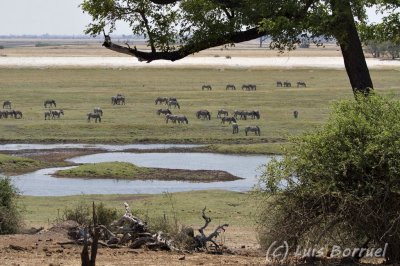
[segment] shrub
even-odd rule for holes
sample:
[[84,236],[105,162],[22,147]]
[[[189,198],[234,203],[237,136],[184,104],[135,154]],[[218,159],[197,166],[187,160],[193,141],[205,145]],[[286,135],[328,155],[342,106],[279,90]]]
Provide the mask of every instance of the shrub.
[[[64,211],[63,220],[71,220],[76,221],[79,225],[89,225],[92,221],[92,205],[84,202],[79,202],[74,208],[70,209],[66,208]],[[118,212],[115,208],[108,208],[102,202],[96,205],[96,212],[98,220],[98,223],[103,225],[108,226],[115,220],[122,216]]]
[[9,234],[16,233],[20,227],[22,223],[22,219],[16,201],[19,195],[17,188],[11,182],[10,178],[6,177],[1,177],[0,180],[0,234]]
[[358,95],[355,100],[342,101],[333,105],[333,110],[327,123],[323,128],[290,140],[292,144],[281,160],[274,160],[268,165],[265,173],[260,179],[259,195],[264,199],[263,210],[259,218],[261,244],[267,248],[274,240],[286,240],[291,245],[326,246],[339,245],[346,247],[383,247],[388,243],[386,258],[388,262],[400,262],[400,107],[400,102],[376,95],[366,97]]

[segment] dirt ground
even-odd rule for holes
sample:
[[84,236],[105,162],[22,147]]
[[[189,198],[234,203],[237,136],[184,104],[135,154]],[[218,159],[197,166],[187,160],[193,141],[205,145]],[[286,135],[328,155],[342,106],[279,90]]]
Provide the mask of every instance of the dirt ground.
[[[257,244],[255,232],[250,229],[238,228],[228,228],[227,232],[223,235],[225,245],[233,254],[216,255],[203,253],[182,253],[162,251],[152,251],[140,249],[118,248],[119,249],[104,248],[100,248],[97,255],[96,265],[263,265],[265,261],[263,253],[259,248]],[[40,265],[80,265],[80,254],[83,246],[71,244],[61,244],[64,242],[68,242],[67,225],[60,225],[40,232],[33,235],[10,235],[0,236],[0,251],[1,265],[19,265],[23,266]]]

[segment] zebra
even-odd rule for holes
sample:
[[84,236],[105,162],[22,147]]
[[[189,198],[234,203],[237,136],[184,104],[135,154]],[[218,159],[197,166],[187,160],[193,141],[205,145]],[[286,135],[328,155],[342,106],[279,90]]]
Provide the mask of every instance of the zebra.
[[244,111],[235,110],[234,113],[234,117],[238,119],[247,120],[247,116],[251,114],[250,112]]
[[46,121],[48,117],[49,120],[51,117],[51,110],[47,110],[49,111],[45,111],[44,114],[45,119]]
[[234,84],[230,84],[226,85],[226,90],[236,90],[236,88]]
[[207,110],[200,110],[196,112],[196,116],[198,119],[203,118],[203,119],[208,118],[208,120],[211,120],[211,115],[209,111]]
[[113,105],[125,105],[125,96],[124,96],[121,94],[117,94],[117,96],[113,96],[111,97],[111,101]]
[[100,107],[96,107],[96,109],[95,107],[93,112],[95,113],[99,113],[101,117],[102,115],[103,117],[103,112],[101,108]]
[[256,90],[256,85],[254,84],[243,84],[242,86],[242,90],[250,91],[251,90]]
[[90,119],[95,119],[95,122],[96,124],[98,119],[101,124],[101,117],[99,113],[91,113],[93,112],[87,114],[87,121],[90,122]]
[[11,101],[9,100],[7,100],[3,102],[3,109],[7,109],[5,108],[10,109],[11,109]]
[[203,85],[202,88],[202,90],[212,90],[212,89],[211,85],[210,85],[206,84],[208,85]]
[[58,118],[60,118],[60,115],[64,115],[64,113],[62,109],[58,110],[53,110],[51,111],[51,115],[53,119],[57,117]]
[[44,101],[44,107],[47,108],[48,104],[51,108],[52,106],[56,107],[56,103],[54,99],[48,99]]
[[178,115],[176,118],[176,121],[178,121],[178,123],[185,123],[185,121],[187,125],[188,123],[188,118],[187,120],[186,116],[182,115]]
[[258,118],[256,119],[260,119],[260,114],[258,110],[252,110],[254,111],[247,112],[247,116],[248,115],[253,119]]
[[297,87],[307,87],[305,82],[304,81],[301,81],[297,82]]
[[173,104],[174,108],[178,107],[179,110],[180,108],[180,106],[177,100],[176,99],[174,100],[169,100],[168,103],[168,108],[170,108]]
[[234,123],[236,123],[237,122],[235,118],[233,117],[224,117],[221,119],[221,123],[225,124],[225,122],[229,122],[229,124]]
[[166,97],[158,97],[155,101],[156,106],[158,104],[163,104],[161,103],[168,104],[168,98]]
[[219,109],[217,114],[217,118],[221,118],[222,115],[227,116],[229,115],[228,111],[227,111],[223,109]]
[[294,118],[296,118],[297,120],[299,113],[296,109],[293,113]]
[[177,117],[177,115],[168,114],[164,117],[166,118],[166,122],[167,124],[170,119],[173,123],[176,123]]
[[162,114],[167,115],[168,114],[172,114],[172,112],[168,109],[158,109],[157,112],[158,115]]
[[286,87],[291,87],[291,82],[287,81],[284,81],[283,86]]
[[237,134],[239,131],[239,127],[237,123],[235,122],[233,123],[232,124],[232,130],[233,130],[232,134]]
[[254,132],[256,136],[257,135],[260,136],[260,128],[257,126],[249,126],[245,128],[245,133],[247,137],[248,133],[249,132]]
[[17,110],[13,110],[12,113],[13,111],[13,115],[15,119],[21,119],[23,116],[22,112]]
[[283,85],[281,81],[277,81],[276,84],[277,87],[282,87]]

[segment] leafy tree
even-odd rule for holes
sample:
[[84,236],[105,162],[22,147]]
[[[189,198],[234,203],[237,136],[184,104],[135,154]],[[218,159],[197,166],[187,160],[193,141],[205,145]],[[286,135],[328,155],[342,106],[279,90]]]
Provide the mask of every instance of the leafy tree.
[[344,247],[383,247],[388,243],[386,258],[388,262],[400,262],[400,102],[372,94],[368,97],[356,95],[357,101],[343,101],[335,104],[331,115],[326,125],[321,129],[293,139],[291,147],[281,160],[274,160],[267,167],[266,173],[260,180],[259,194],[268,201],[260,218],[262,242],[267,247],[275,240],[287,240],[293,245],[301,244],[309,247],[329,245],[340,245]]
[[[134,56],[140,60],[150,62],[154,60],[164,59],[174,61],[208,48],[223,45],[236,43],[254,39],[267,35],[272,37],[271,47],[281,49],[292,49],[300,42],[301,38],[307,37],[318,43],[321,36],[328,38],[333,37],[337,40],[341,48],[347,73],[354,92],[360,91],[367,94],[373,86],[365,60],[359,36],[357,30],[357,24],[366,25],[367,18],[365,8],[375,4],[382,8],[398,7],[400,3],[396,0],[327,0],[323,1],[311,0],[303,0],[299,1],[287,0],[280,1],[250,0],[84,0],[80,7],[91,16],[93,21],[86,29],[86,34],[99,35],[106,29],[110,32],[115,31],[117,21],[123,21],[129,23],[133,34],[141,34],[147,37],[149,46],[151,51],[141,51],[136,48],[126,47],[113,43],[107,34],[103,45],[109,49]],[[387,29],[391,29],[392,20],[388,19]],[[392,10],[393,16],[397,14]]]
[[6,177],[0,177],[0,234],[11,234],[17,232],[21,225],[21,218],[18,206],[17,205],[16,200],[19,194],[17,190],[13,184],[12,184],[10,179]]

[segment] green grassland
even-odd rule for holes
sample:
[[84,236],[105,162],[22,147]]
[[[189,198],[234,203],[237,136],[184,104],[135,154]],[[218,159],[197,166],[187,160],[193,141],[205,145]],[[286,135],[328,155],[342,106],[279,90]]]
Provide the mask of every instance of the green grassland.
[[[70,142],[131,143],[206,143],[215,144],[210,150],[224,152],[244,152],[275,153],[280,151],[279,145],[290,136],[312,129],[322,124],[328,116],[330,104],[335,100],[353,98],[346,73],[342,70],[302,69],[193,69],[136,68],[138,69],[0,69],[0,77],[1,101],[8,99],[12,101],[14,109],[23,111],[24,119],[0,119],[0,142]],[[231,112],[236,109],[258,109],[262,115],[260,120],[239,121],[240,133],[233,136],[230,125],[223,125],[216,119],[217,109],[224,108]],[[154,101],[158,96],[177,97],[182,109],[172,112],[186,115],[189,120],[189,125],[166,124],[162,116],[155,115],[156,110],[165,106],[155,105]],[[376,90],[383,93],[391,93],[397,98],[400,85],[398,81],[399,70],[371,70]],[[44,120],[43,100],[51,98],[57,100],[57,107],[64,110],[65,116],[58,120]],[[104,115],[101,123],[86,122],[86,113],[98,106],[103,108]],[[257,83],[257,91],[225,91],[225,85],[232,82],[238,87],[245,83]],[[276,80],[289,80],[294,84],[300,80],[307,82],[308,88],[275,88]],[[244,127],[248,125],[259,125],[261,129],[261,136],[245,136]],[[126,96],[126,106],[112,106],[110,98],[120,92]],[[195,112],[200,109],[207,109],[212,112],[212,121],[195,119]],[[212,84],[213,91],[201,91],[202,84]],[[293,110],[299,110],[299,119],[293,119]],[[230,144],[241,144],[236,146]]]
[[93,200],[96,204],[102,202],[108,207],[115,208],[123,214],[124,210],[123,202],[128,202],[133,212],[141,217],[148,217],[152,219],[163,217],[164,214],[170,217],[176,216],[180,223],[188,225],[196,225],[204,223],[201,217],[201,211],[206,205],[209,215],[213,220],[212,224],[217,225],[224,223],[228,223],[232,226],[236,226],[253,227],[256,208],[256,204],[251,194],[228,191],[211,190],[209,191],[201,191],[183,192],[167,194],[149,195],[87,195],[55,197],[22,196],[18,201],[24,210],[23,214],[26,225],[31,226],[41,226],[45,225],[50,226],[58,218],[62,218],[63,213],[66,208],[72,209],[82,203],[90,205]]

